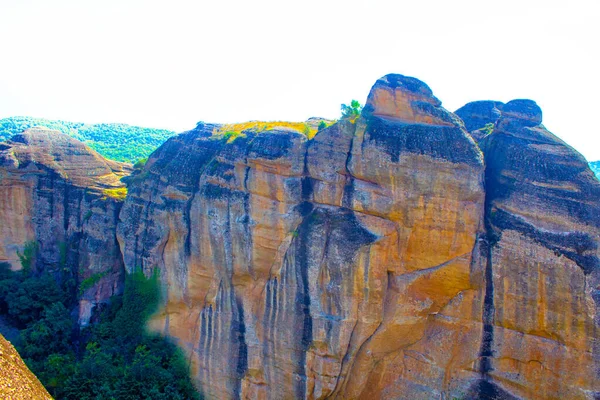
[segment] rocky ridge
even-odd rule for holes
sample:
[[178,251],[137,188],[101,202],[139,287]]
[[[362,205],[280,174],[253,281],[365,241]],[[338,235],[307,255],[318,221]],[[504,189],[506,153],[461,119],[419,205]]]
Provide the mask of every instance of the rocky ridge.
[[[57,202],[72,211],[62,234],[71,233],[72,254],[85,261],[91,252],[103,256],[101,261],[82,266],[109,272],[82,297],[88,309],[119,288],[120,271],[142,270],[148,275],[157,269],[162,283],[163,303],[149,327],[175,340],[188,356],[197,387],[208,398],[344,398],[588,399],[600,396],[598,340],[600,185],[583,157],[543,127],[541,109],[530,100],[472,102],[453,113],[446,111],[427,85],[414,78],[391,74],[375,82],[359,119],[344,119],[318,132],[312,139],[284,124],[223,135],[218,125],[204,124],[168,140],[149,159],[143,170],[129,180],[129,192],[124,204],[102,195],[107,187],[119,187],[119,177],[128,171],[99,158],[91,176],[77,176],[71,167],[45,167],[53,163],[77,165],[76,157],[37,158],[36,168],[47,174],[31,173],[25,152],[48,152],[52,144],[17,138],[0,151],[1,185],[39,205],[42,193],[66,193]],[[4,215],[25,215],[33,221],[39,208],[45,222],[33,228],[14,217],[2,237],[7,250],[35,237],[42,245],[36,267],[55,268],[58,249],[44,233],[55,219],[65,220],[62,209],[46,214],[37,206],[18,210],[6,199]],[[103,242],[90,241],[87,225],[74,222],[88,208],[106,223],[93,231],[102,232]],[[91,200],[63,200],[83,190]],[[68,184],[49,186],[48,177]],[[98,243],[111,254],[98,253]]]
[[93,305],[107,300],[113,293],[119,292],[123,276],[123,265],[115,235],[117,221],[122,202],[118,197],[126,192],[125,185],[119,180],[130,173],[129,165],[107,160],[80,142],[58,132],[42,128],[32,128],[0,144],[0,220],[4,222],[0,227],[0,262],[8,262],[14,270],[22,269],[22,258],[29,243],[31,253],[27,262],[38,273],[49,272],[62,281],[73,280],[73,291],[78,284],[82,291],[77,295],[80,303],[79,320],[82,324],[88,323]]
[[[213,136],[211,126],[200,127],[170,140],[151,157],[144,172],[148,178],[132,186],[122,212],[118,233],[127,269],[161,270],[166,298],[163,309],[152,322],[154,328],[176,339],[189,355],[197,382],[207,397],[248,398],[436,398],[496,396],[507,398],[585,398],[599,390],[596,370],[598,237],[598,184],[582,157],[544,128],[540,109],[531,101],[469,103],[455,114],[445,111],[424,82],[398,75],[388,75],[375,83],[362,114],[354,124],[346,119],[322,131],[309,141],[299,133],[274,129],[259,133],[250,131],[232,141]],[[564,370],[579,370],[576,376],[564,377]]]

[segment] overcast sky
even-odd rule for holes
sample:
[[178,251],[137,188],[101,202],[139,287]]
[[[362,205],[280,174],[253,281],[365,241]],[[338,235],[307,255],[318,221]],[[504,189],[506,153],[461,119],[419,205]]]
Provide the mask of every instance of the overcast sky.
[[543,108],[545,126],[592,160],[600,160],[600,0],[541,1],[527,0],[489,1],[485,0],[393,1],[364,0],[240,1],[225,0],[197,1],[101,0],[0,0],[0,118],[21,115],[85,122],[118,122],[183,131],[198,122],[236,122],[255,119],[274,120],[304,120],[312,116],[338,118],[340,104],[355,99],[364,102],[374,81],[392,71],[425,80],[446,108],[453,111],[472,100],[492,99],[506,102],[515,98],[532,98]]

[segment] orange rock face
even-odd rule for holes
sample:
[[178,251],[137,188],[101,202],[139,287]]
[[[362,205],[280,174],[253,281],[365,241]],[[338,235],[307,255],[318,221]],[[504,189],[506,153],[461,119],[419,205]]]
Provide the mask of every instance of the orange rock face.
[[132,178],[124,206],[110,195],[124,189],[120,179],[128,168],[105,160],[80,143],[45,130],[32,130],[0,146],[0,260],[19,268],[19,256],[28,240],[40,243],[34,267],[59,273],[59,269],[76,271],[79,282],[101,272],[99,281],[81,294],[80,323],[85,324],[94,305],[120,290],[121,270],[160,271],[164,303],[149,323],[151,328],[172,338],[187,354],[198,389],[210,399],[591,399],[600,398],[600,312],[600,184],[582,157],[543,127],[541,110],[530,100],[472,102],[453,114],[445,110],[423,82],[399,75],[388,75],[375,82],[362,113],[354,122],[344,119],[320,132],[311,140],[284,122],[223,136],[221,127],[207,124],[170,139],[151,156],[142,172]]
[[424,83],[399,76],[387,76],[375,85],[362,116],[355,124],[344,120],[322,131],[310,142],[300,133],[276,129],[259,133],[250,131],[230,142],[211,135],[213,127],[207,126],[171,139],[150,158],[144,172],[149,178],[133,186],[120,216],[119,239],[127,268],[160,269],[167,300],[151,326],[175,339],[188,352],[198,386],[208,398],[397,398],[399,394],[423,398],[464,393],[481,376],[477,369],[482,333],[481,317],[485,284],[478,240],[483,234],[484,170],[482,153],[455,116],[442,108]]
[[79,283],[95,275],[101,279],[94,279],[95,284],[82,290],[80,297],[80,323],[87,323],[94,305],[107,299],[119,290],[123,274],[123,266],[119,248],[115,238],[116,225],[121,203],[106,194],[115,189],[125,190],[125,185],[119,179],[129,173],[129,167],[105,159],[82,143],[63,134],[43,128],[33,128],[0,144],[0,235],[0,262],[8,262],[15,271],[21,268],[20,256],[28,243],[35,243],[35,249],[31,267],[40,272],[45,271],[67,278],[72,278]]
[[486,158],[487,203],[486,218],[490,248],[489,258],[491,281],[485,308],[489,313],[490,334],[489,348],[493,357],[486,362],[489,379],[519,397],[535,399],[586,399],[598,395],[600,384],[598,373],[598,319],[599,283],[600,187],[585,159],[540,125],[542,120],[541,111],[533,101],[515,100],[502,106],[502,116],[495,123],[494,132],[480,142]]

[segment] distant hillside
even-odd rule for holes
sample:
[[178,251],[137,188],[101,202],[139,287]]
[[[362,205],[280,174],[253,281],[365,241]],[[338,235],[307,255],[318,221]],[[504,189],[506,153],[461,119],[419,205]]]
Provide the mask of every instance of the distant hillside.
[[14,135],[34,126],[42,126],[63,132],[83,142],[107,158],[118,161],[134,163],[139,159],[146,158],[159,146],[176,133],[168,130],[139,127],[125,124],[88,124],[28,117],[12,117],[0,119],[0,141],[6,140]]
[[596,161],[594,162],[590,162],[590,166],[591,168],[599,179],[600,179],[600,161]]

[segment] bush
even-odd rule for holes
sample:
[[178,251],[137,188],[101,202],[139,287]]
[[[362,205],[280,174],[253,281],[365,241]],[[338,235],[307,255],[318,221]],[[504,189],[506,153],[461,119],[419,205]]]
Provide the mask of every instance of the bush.
[[342,104],[341,107],[342,114],[342,118],[346,118],[350,119],[354,122],[358,116],[360,116],[363,106],[356,100],[352,100],[350,104],[351,105]]
[[100,273],[96,273],[90,276],[82,281],[81,282],[79,286],[79,294],[80,296],[86,291],[92,287],[108,274],[108,273],[109,272],[105,271]]
[[142,168],[146,165],[148,158],[141,158],[143,159],[139,159],[133,166],[134,169],[144,169]]
[[34,241],[30,241],[25,243],[23,253],[17,252],[21,264],[24,272],[26,273],[30,272],[36,255],[38,250],[38,243]]

